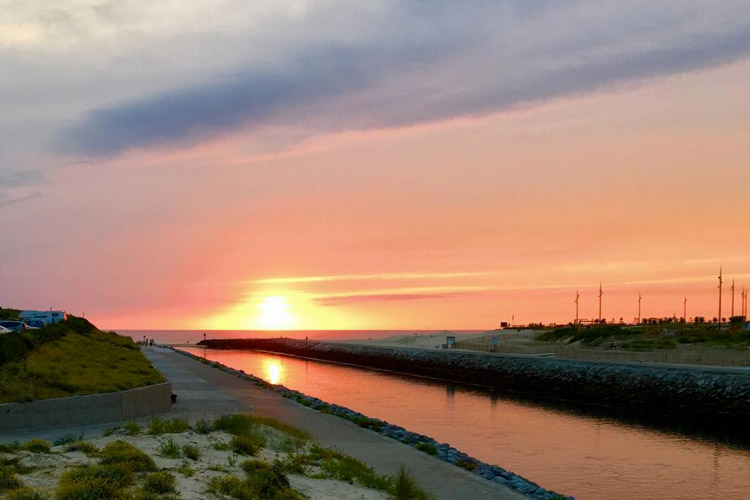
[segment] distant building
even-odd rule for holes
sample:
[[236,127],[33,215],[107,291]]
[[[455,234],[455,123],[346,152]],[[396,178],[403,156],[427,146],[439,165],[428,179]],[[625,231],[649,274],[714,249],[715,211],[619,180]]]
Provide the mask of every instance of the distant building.
[[65,311],[40,311],[29,310],[23,311],[18,315],[21,320],[40,320],[45,322],[45,324],[53,324],[58,323],[67,319],[67,315]]

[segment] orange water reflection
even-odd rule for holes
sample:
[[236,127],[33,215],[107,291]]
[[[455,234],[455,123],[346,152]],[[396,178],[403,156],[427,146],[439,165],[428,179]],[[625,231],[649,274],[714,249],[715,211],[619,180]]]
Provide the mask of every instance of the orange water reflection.
[[448,384],[345,366],[334,365],[264,353],[207,350],[206,357],[311,395],[402,426],[413,431],[429,435],[490,463],[494,463],[520,474],[548,488],[589,500],[668,499],[745,498],[750,488],[750,451],[735,449],[727,445],[620,423],[605,419],[559,411],[502,397],[496,394]]

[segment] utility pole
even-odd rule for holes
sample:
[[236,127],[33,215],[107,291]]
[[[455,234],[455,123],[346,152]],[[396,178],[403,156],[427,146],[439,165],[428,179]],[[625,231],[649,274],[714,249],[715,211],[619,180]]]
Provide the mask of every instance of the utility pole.
[[723,275],[723,271],[721,266],[720,268],[720,273],[718,277],[719,284],[718,287],[719,291],[718,314],[718,324],[721,325],[722,319],[721,315],[722,313],[722,293]]
[[598,319],[598,323],[601,323],[602,315],[602,296],[603,294],[602,285],[600,281],[599,293],[598,298],[599,296],[599,302]]
[[687,322],[687,298],[685,295],[683,303],[683,317],[686,324]]
[[642,297],[640,292],[639,291],[638,298],[638,315],[637,324],[640,324],[641,322],[641,307]]
[[577,325],[579,322],[579,299],[580,295],[578,290],[576,293],[575,305],[576,303],[576,311],[575,320],[574,324]]
[[732,295],[731,293],[732,298],[731,307],[731,311],[730,318],[734,316],[735,296],[735,279],[733,278],[731,289]]

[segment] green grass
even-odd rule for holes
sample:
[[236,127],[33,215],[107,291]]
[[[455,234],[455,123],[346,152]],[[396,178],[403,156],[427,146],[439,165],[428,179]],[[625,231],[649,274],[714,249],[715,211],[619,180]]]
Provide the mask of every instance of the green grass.
[[0,452],[9,453],[14,453],[22,449],[22,446],[19,441],[13,441],[15,442],[7,443],[0,443]]
[[[131,339],[109,332],[99,331],[87,321],[80,318],[71,317],[69,321],[46,327],[27,335],[32,347],[22,360],[0,363],[0,402],[16,402],[77,395],[119,391],[164,382],[163,376],[153,368]],[[46,338],[52,340],[42,342]]]
[[78,433],[72,433],[59,436],[53,440],[53,446],[62,446],[71,443],[81,441],[84,436],[84,432]]

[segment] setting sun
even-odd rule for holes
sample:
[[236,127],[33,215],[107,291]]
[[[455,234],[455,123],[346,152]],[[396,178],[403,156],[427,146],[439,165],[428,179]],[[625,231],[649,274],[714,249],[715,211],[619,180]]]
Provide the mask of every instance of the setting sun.
[[289,304],[285,296],[273,296],[265,298],[258,307],[262,314],[257,318],[257,323],[261,328],[268,329],[282,329],[289,328],[292,324],[294,320],[293,316],[289,311]]

